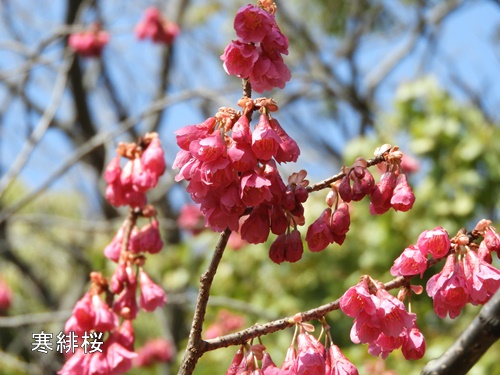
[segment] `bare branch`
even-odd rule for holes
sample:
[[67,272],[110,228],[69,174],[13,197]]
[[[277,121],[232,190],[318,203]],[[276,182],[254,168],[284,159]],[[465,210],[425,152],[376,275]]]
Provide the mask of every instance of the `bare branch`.
[[221,260],[231,232],[230,228],[226,228],[224,232],[221,233],[210,263],[205,273],[200,278],[200,289],[195,310],[188,342],[183,360],[178,375],[191,375],[195,368],[198,360],[206,350],[206,342],[201,337],[202,327],[206,312],[211,286],[219,264]]

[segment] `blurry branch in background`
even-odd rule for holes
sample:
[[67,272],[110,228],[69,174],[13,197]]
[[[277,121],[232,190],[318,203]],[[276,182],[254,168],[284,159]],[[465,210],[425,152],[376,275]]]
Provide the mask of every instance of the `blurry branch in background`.
[[[161,55],[161,68],[158,78],[159,84],[153,100],[159,100],[165,97],[169,87],[170,79],[170,73],[172,68],[175,51],[175,44],[171,44],[171,45],[163,47]],[[181,0],[178,5],[178,8],[176,14],[172,20],[182,29],[186,12],[191,0]],[[148,126],[147,132],[157,132],[164,113],[163,111],[160,111],[151,116]]]
[[119,124],[115,130],[98,133],[83,144],[69,157],[65,160],[61,166],[57,169],[37,188],[9,206],[3,209],[0,213],[0,223],[2,223],[15,213],[46,191],[51,185],[68,171],[73,166],[83,158],[94,151],[95,149],[112,140],[132,127],[138,122],[167,107],[177,103],[199,97],[203,97],[212,100],[220,100],[213,93],[208,90],[188,90],[177,95],[168,97],[154,102],[141,114],[137,116],[132,116]]
[[63,62],[59,68],[59,71],[54,86],[51,99],[36,127],[33,131],[8,171],[4,174],[0,180],[0,199],[12,183],[22,170],[31,156],[36,147],[49,127],[61,103],[67,82],[67,75],[70,67],[73,61],[74,55],[68,51],[67,51]]
[[37,313],[20,315],[8,317],[0,317],[0,327],[18,327],[28,325],[34,325],[52,323],[61,323],[65,321],[70,317],[72,312],[70,309],[66,311],[53,311],[45,313]]

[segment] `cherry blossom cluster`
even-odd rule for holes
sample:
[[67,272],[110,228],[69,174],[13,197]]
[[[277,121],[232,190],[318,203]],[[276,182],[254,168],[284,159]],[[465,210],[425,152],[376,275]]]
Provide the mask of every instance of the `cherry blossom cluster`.
[[377,165],[384,171],[377,185],[373,176],[368,169],[368,161],[363,158],[357,158],[351,167],[343,167],[344,176],[339,183],[332,184],[332,189],[328,194],[326,198],[327,207],[314,223],[310,225],[305,238],[311,251],[316,252],[322,251],[329,245],[335,243],[342,245],[350,226],[350,215],[348,203],[352,201],[360,201],[366,196],[370,196],[370,213],[375,214],[381,214],[387,212],[391,207],[397,211],[407,211],[412,208],[415,198],[401,167],[402,153],[397,146],[384,145],[375,151],[375,155],[384,155],[386,162]]
[[428,267],[430,255],[435,261],[445,258],[445,265],[441,271],[429,279],[426,286],[426,290],[429,296],[433,298],[434,310],[439,317],[444,318],[448,315],[452,318],[456,318],[468,302],[474,305],[486,303],[500,286],[500,271],[493,266],[491,252],[500,252],[500,237],[491,225],[491,221],[483,219],[476,226],[472,233],[473,237],[484,238],[478,245],[462,230],[451,240],[445,229],[438,227],[423,232],[419,237],[416,245],[412,245],[404,250],[402,254],[396,259],[390,273],[395,276],[411,276],[423,273]]
[[[294,335],[291,345],[288,349],[283,364],[278,368],[269,354],[265,350],[265,345],[259,344],[242,346],[236,353],[226,375],[260,374],[265,375],[305,375],[309,374],[322,375],[358,375],[357,369],[341,352],[338,346],[334,344],[329,333],[327,333],[327,347],[307,331],[313,331],[314,327],[306,323],[300,323],[300,333]],[[258,361],[261,361],[261,367],[258,366]]]
[[101,30],[101,24],[95,23],[90,26],[88,30],[76,33],[70,35],[68,39],[68,45],[77,53],[83,56],[88,57],[98,57],[100,56],[105,45],[109,42],[110,36],[108,32]]
[[[303,250],[297,225],[303,225],[305,221],[303,204],[308,197],[306,171],[292,174],[285,185],[277,168],[277,163],[295,162],[300,154],[298,145],[269,113],[278,109],[271,99],[244,100],[242,105],[245,110],[242,114],[227,108],[221,108],[215,116],[207,119],[203,123],[184,127],[176,131],[177,143],[181,149],[178,153],[173,166],[180,169],[175,181],[188,180],[187,190],[195,202],[201,205],[201,210],[205,216],[207,226],[216,231],[222,231],[226,228],[239,232],[243,240],[255,244],[265,242],[271,232],[278,236],[270,252],[271,259],[277,263],[284,261],[294,262],[301,258]],[[250,118],[254,107],[260,109],[259,121],[252,132],[250,126]]]
[[[172,45],[180,30],[178,25],[174,22],[170,21],[163,16],[158,8],[150,7],[145,10],[142,18],[135,27],[135,34],[138,40],[150,39],[154,42],[166,45]],[[103,49],[110,39],[110,34],[106,31],[102,30],[100,23],[94,23],[87,30],[71,34],[68,40],[68,45],[77,53],[86,57],[100,57]]]
[[[68,355],[67,360],[59,374],[122,374],[131,368],[135,357],[134,344],[135,339],[132,322],[137,316],[140,309],[151,312],[166,304],[166,295],[162,288],[152,281],[144,269],[147,254],[157,254],[163,247],[156,218],[156,211],[152,205],[146,205],[145,192],[156,185],[165,168],[164,154],[156,133],[146,135],[138,144],[120,144],[117,151],[118,156],[112,160],[105,173],[105,177],[108,183],[107,196],[113,205],[128,205],[130,209],[129,217],[104,251],[105,256],[118,264],[109,282],[101,273],[91,272],[91,289],[75,304],[71,316],[65,324],[65,332],[73,332],[79,336],[84,332],[97,332],[106,334],[102,350],[87,354],[82,349]],[[149,220],[148,224],[139,229],[136,224],[139,216]],[[120,165],[121,156],[128,159],[122,171]]]
[[344,314],[355,319],[350,335],[353,342],[358,343],[369,344],[368,352],[375,356],[380,356],[385,359],[393,350],[401,348],[403,354],[406,359],[421,359],[425,352],[425,341],[423,336],[416,325],[416,314],[407,312],[403,303],[397,298],[393,296],[379,283],[373,280],[368,276],[364,276],[357,285],[347,290],[340,300],[340,307]]
[[[106,169],[104,177],[108,185],[106,189],[106,197],[111,204],[115,206],[120,206],[127,205],[134,208],[142,208],[147,204],[146,192],[157,185],[159,177],[164,173],[166,166],[163,152],[160,141],[156,133],[148,133],[140,140],[139,144],[133,143],[128,144],[120,143],[117,150],[117,155],[110,163]],[[128,160],[122,169],[121,165],[121,157],[128,159]]]
[[150,8],[146,9],[140,22],[135,27],[135,33],[137,38],[141,40],[144,39],[150,39],[156,43],[161,43],[167,45],[171,45],[179,33],[180,30],[177,24],[163,17],[159,9],[151,6]]
[[274,15],[276,8],[274,4],[268,1],[260,1],[258,6],[250,4],[239,9],[234,20],[234,26],[238,39],[229,43],[221,57],[225,71],[230,75],[249,80],[253,89],[260,93],[276,88],[284,88],[286,83],[291,77],[290,71],[284,62],[282,55],[288,55],[288,38],[282,34],[276,22]]

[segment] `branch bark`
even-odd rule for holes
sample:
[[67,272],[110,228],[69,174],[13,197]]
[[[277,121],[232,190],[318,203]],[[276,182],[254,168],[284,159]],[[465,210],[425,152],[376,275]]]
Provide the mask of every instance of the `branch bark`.
[[478,362],[481,357],[500,337],[500,290],[498,290],[488,303],[486,303],[472,322],[446,352],[440,357],[431,361],[423,368],[422,375],[460,375],[465,374]]
[[206,348],[207,342],[201,339],[202,327],[210,294],[211,286],[228,241],[231,231],[228,227],[221,234],[210,263],[205,273],[200,278],[200,288],[191,329],[189,336],[188,343],[182,363],[178,375],[191,375],[193,372],[200,357],[207,351]]

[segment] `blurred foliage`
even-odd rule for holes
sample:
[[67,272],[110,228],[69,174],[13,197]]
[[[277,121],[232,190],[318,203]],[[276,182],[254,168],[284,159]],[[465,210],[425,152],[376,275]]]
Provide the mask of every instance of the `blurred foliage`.
[[[349,165],[359,154],[369,158],[376,146],[384,143],[399,144],[404,152],[410,149],[422,168],[411,177],[417,199],[414,208],[406,213],[391,212],[381,216],[370,216],[367,199],[352,205],[352,224],[344,246],[332,245],[320,253],[312,253],[305,249],[303,259],[299,263],[275,265],[267,257],[273,235],[266,244],[235,250],[227,249],[215,279],[205,327],[209,326],[216,318],[218,310],[222,308],[244,315],[248,324],[260,323],[294,314],[337,299],[365,273],[385,283],[392,278],[388,271],[394,260],[405,247],[415,242],[421,231],[441,225],[452,235],[463,226],[471,227],[479,217],[498,218],[500,177],[499,170],[500,150],[494,143],[500,136],[498,126],[487,122],[475,107],[456,101],[430,78],[400,86],[393,111],[380,116],[373,136],[353,140],[345,149],[345,164]],[[70,193],[51,194],[25,208],[19,217],[8,225],[8,236],[14,251],[40,275],[61,302],[61,306],[50,308],[41,304],[36,289],[25,282],[23,274],[3,264],[0,270],[15,291],[15,300],[10,315],[70,309],[86,289],[89,269],[101,270],[109,277],[116,266],[103,257],[102,250],[112,238],[121,221],[112,224],[84,222],[80,198]],[[167,337],[178,342],[178,354],[170,368],[173,373],[181,361],[198,287],[198,277],[205,269],[217,239],[217,234],[206,232],[196,237],[186,235],[181,245],[167,245],[163,252],[146,263],[147,271],[168,290],[169,302],[164,311],[153,314],[141,313],[136,323],[137,348],[153,337]],[[327,317],[334,340],[358,367],[361,373],[374,373],[370,368],[384,366],[400,373],[417,374],[427,361],[441,354],[467,325],[478,311],[478,307],[468,307],[456,321],[438,319],[433,311],[431,301],[425,294],[413,297],[412,310],[418,314],[418,323],[427,338],[428,350],[423,360],[412,362],[402,360],[401,353],[395,352],[383,363],[368,354],[366,346],[352,344],[348,337],[353,321],[339,312],[330,313]],[[23,350],[13,350],[12,344],[31,346],[31,334],[43,330],[56,333],[63,329],[63,320],[52,323],[34,324],[16,329],[17,334],[0,360],[5,364],[23,360]],[[232,347],[208,353],[201,358],[195,374],[225,373],[236,348]],[[263,341],[277,364],[281,364],[293,333],[291,329],[262,337]],[[324,200],[326,192],[312,194],[306,205],[306,223],[312,223],[325,207]],[[473,370],[472,374],[500,374],[493,347]],[[147,369],[133,369],[130,374],[165,374],[165,364]],[[339,171],[324,165],[322,172],[325,178]],[[414,283],[424,285],[431,273],[427,272],[423,280],[414,279]],[[17,374],[14,364],[11,370],[1,370],[6,374]],[[23,187],[10,190],[14,194],[22,194]],[[41,355],[36,357],[39,361],[47,360]],[[2,334],[10,330],[2,328]]]

